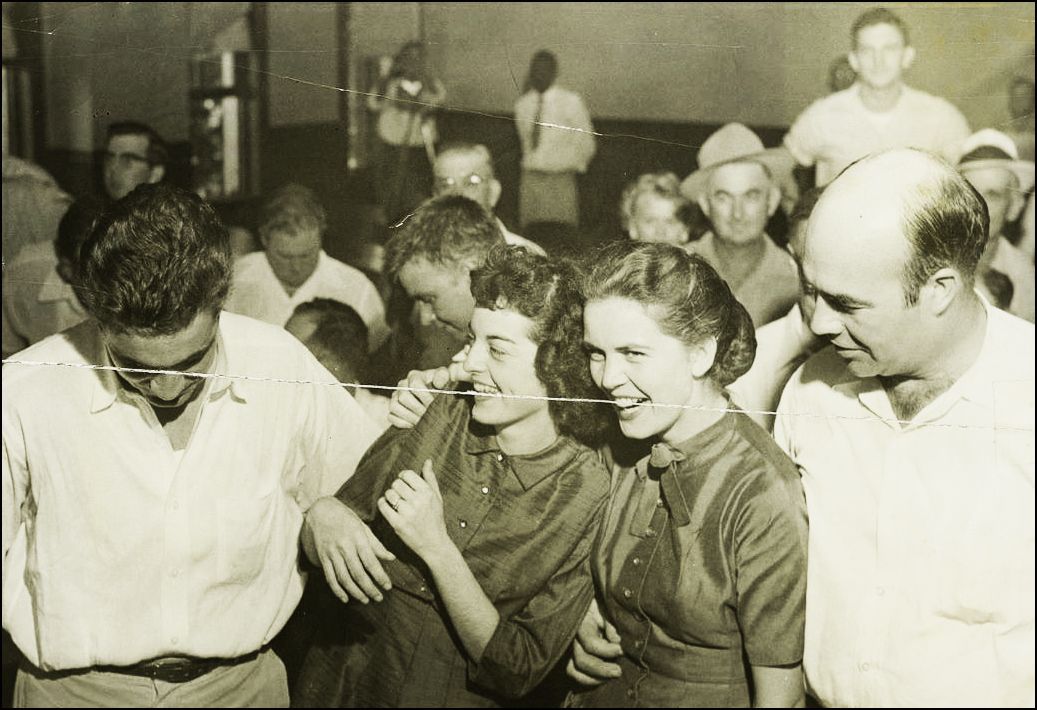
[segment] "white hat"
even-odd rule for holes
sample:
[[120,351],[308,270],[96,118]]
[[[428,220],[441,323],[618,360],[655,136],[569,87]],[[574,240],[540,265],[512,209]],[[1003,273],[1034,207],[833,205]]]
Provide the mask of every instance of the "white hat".
[[761,139],[750,129],[740,123],[729,123],[720,128],[707,139],[700,148],[697,157],[698,169],[687,177],[681,184],[681,193],[691,201],[696,201],[704,190],[711,171],[718,166],[734,162],[756,162],[767,167],[775,183],[780,184],[783,177],[778,171],[787,171],[790,166],[781,154],[781,149],[766,149]]
[[1018,177],[1020,191],[1027,192],[1034,186],[1035,168],[1034,162],[1018,159],[1018,150],[1014,142],[1008,135],[994,129],[988,128],[974,133],[960,146],[957,167],[960,172],[975,169],[997,167],[1009,170]]

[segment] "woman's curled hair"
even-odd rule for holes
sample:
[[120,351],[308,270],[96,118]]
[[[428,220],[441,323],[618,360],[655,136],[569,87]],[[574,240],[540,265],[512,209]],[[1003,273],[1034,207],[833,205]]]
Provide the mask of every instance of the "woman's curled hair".
[[[593,383],[583,348],[582,300],[577,269],[567,260],[536,255],[522,247],[501,245],[492,249],[484,265],[471,273],[471,291],[477,307],[494,310],[509,309],[529,318],[535,324],[529,337],[537,346],[535,370],[549,397],[573,399],[600,399],[600,393]],[[548,410],[560,433],[569,435],[587,445],[595,446],[601,443],[609,422],[608,411],[602,403],[561,401],[551,399]]]
[[726,386],[748,371],[754,360],[756,348],[755,330],[750,316],[742,304],[736,300],[727,284],[705,260],[678,247],[661,243],[617,242],[606,246],[591,256],[584,280],[584,296],[587,302],[615,297],[628,299],[641,304],[652,313],[662,331],[689,346],[695,346],[712,337],[717,341],[716,357],[708,375],[721,386]]

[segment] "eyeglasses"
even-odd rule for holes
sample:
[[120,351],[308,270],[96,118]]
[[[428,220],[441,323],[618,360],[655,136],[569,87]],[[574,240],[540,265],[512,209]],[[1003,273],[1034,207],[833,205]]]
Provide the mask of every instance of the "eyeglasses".
[[115,162],[121,168],[130,168],[136,163],[140,163],[151,164],[147,157],[139,154],[127,152],[119,153],[114,153],[106,150],[103,154],[103,159],[106,164]]
[[436,177],[434,181],[434,186],[437,192],[443,192],[459,188],[464,189],[468,187],[476,187],[488,181],[487,179],[476,173],[471,173],[460,178],[448,177]]

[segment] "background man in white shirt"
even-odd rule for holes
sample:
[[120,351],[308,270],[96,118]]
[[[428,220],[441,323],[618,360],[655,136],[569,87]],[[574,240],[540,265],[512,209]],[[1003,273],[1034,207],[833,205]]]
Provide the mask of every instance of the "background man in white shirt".
[[296,307],[315,298],[330,298],[351,306],[363,319],[369,330],[369,344],[372,352],[388,338],[384,304],[375,286],[362,272],[327,255],[321,247],[326,227],[326,213],[313,192],[299,184],[288,184],[273,193],[263,210],[259,232],[263,250],[239,257],[235,263],[232,287],[227,303],[227,310],[281,326],[287,322]]

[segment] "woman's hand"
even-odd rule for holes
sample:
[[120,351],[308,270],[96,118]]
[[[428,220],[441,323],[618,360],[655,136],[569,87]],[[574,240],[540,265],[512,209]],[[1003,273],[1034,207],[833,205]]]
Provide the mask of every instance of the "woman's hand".
[[431,566],[436,555],[454,547],[446,528],[443,513],[443,503],[431,460],[425,460],[421,475],[409,470],[403,470],[378,502],[379,511],[405,544]]

